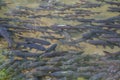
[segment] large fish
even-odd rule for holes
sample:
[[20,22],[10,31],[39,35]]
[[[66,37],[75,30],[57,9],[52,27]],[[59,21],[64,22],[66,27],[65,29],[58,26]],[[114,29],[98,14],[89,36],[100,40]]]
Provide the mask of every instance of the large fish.
[[29,43],[17,43],[17,47],[16,45],[17,48],[23,46],[25,48],[35,49],[39,50],[44,51],[47,49],[41,45],[36,44],[32,43],[27,44]]
[[6,29],[8,28],[0,27],[0,35],[3,36],[8,43],[9,45],[7,46],[12,47],[13,43],[13,41],[9,34],[8,30]]
[[39,71],[43,71],[47,72],[52,71],[59,71],[61,69],[51,66],[39,66],[41,67],[37,67],[36,70]]
[[38,57],[42,54],[32,53],[25,51],[15,50],[11,50],[11,52],[7,53],[5,53],[5,52],[1,54],[8,56],[20,57],[24,58],[29,57]]
[[107,4],[120,6],[120,2],[112,1],[105,1]]
[[59,71],[51,73],[51,76],[58,77],[67,77],[70,76],[68,77],[75,75],[75,72],[70,70],[68,71]]
[[120,8],[116,7],[109,7],[109,10],[107,11],[114,12],[120,12]]
[[45,52],[48,52],[55,51],[55,50],[57,46],[57,44],[54,44],[48,48]]
[[48,45],[52,44],[48,41],[40,39],[33,38],[25,37],[20,36],[20,38],[26,39],[24,40],[28,43],[38,43],[44,45]]
[[53,57],[60,56],[64,56],[65,55],[67,51],[63,51],[61,52],[56,52],[48,53],[44,53],[40,56],[43,57]]
[[88,40],[88,43],[92,44],[96,46],[101,45],[105,48],[107,46],[111,47],[112,48],[113,48],[112,44],[109,43],[109,42],[102,40]]

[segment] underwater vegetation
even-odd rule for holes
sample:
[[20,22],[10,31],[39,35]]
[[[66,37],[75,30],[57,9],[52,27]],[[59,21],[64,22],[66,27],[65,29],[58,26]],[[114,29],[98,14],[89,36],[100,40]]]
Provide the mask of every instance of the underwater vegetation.
[[[120,50],[115,52],[106,51],[106,50],[103,51],[104,55],[95,54],[91,55],[85,54],[84,47],[80,44],[85,43],[97,46],[96,47],[100,46],[104,48],[108,47],[112,49],[116,47],[120,48],[120,13],[119,15],[120,9],[120,1],[116,0],[112,1],[104,0],[96,0],[92,1],[88,0],[80,0],[73,3],[68,4],[58,0],[42,0],[38,3],[38,7],[33,8],[28,6],[17,6],[4,13],[5,17],[0,17],[0,37],[2,46],[0,50],[0,80],[120,80]],[[108,6],[105,12],[109,14],[116,14],[113,16],[104,17],[104,11],[99,11],[99,9],[106,5]],[[2,8],[7,6],[13,3],[8,3],[0,0],[0,11],[2,11]],[[60,49],[61,47],[68,45],[68,49]],[[105,18],[97,18],[98,14]],[[2,44],[3,42],[7,42],[7,46]]]

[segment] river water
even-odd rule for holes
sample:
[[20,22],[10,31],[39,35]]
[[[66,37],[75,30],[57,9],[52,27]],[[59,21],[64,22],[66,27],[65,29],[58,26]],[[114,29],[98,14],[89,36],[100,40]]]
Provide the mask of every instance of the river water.
[[[49,5],[55,2],[58,2],[66,4],[71,5],[78,3],[79,5],[80,1],[81,0],[72,0],[74,1],[66,0],[51,0],[51,3],[50,0],[4,0],[7,2],[12,4],[8,4],[8,7],[7,8],[3,8],[0,12],[1,12],[0,15],[3,16],[4,16],[3,13],[5,12],[9,12],[14,9],[18,8],[20,6],[26,6],[32,8],[36,8],[40,6],[38,5]],[[112,49],[109,47],[104,48],[103,46],[95,46],[91,44],[84,42],[76,44],[79,45],[81,47],[83,47],[83,49],[79,48],[72,47],[57,40],[51,40],[49,41],[53,43],[57,43],[60,45],[57,48],[57,50],[81,50],[79,51],[83,50],[86,52],[84,53],[91,54],[97,53],[98,54],[103,54],[103,51],[107,51],[114,52],[118,51],[120,49],[119,47],[115,47]],[[101,7],[93,8],[84,8],[82,9],[89,10],[97,12],[102,12],[99,14],[95,14],[90,16],[86,16],[83,18],[92,19],[90,18],[97,19],[106,19],[110,17],[119,15],[119,13],[108,12],[107,10],[110,5],[103,3],[99,2],[103,5]],[[73,25],[71,26],[82,24],[82,23],[73,20],[67,21],[60,18],[50,18],[44,17],[42,18],[34,19],[34,21],[40,21],[39,24],[39,25],[44,26],[50,26],[55,24],[64,25]],[[48,14],[59,15],[57,11],[55,10],[40,10],[33,14],[35,15],[40,14]],[[37,38],[41,36],[42,35],[44,35],[41,33],[36,32],[32,33],[23,33],[23,35],[28,36],[34,37]],[[75,40],[81,37],[81,33],[79,32],[75,32],[77,33],[71,33],[71,36],[73,40]],[[67,14],[71,14],[72,12],[71,10],[67,10],[65,11]],[[64,36],[56,35],[54,34],[53,36],[59,37],[63,37]],[[96,2],[95,0],[91,0],[91,2]],[[49,36],[50,35],[46,34],[45,35]],[[76,8],[79,9],[79,8],[80,7]],[[26,18],[21,18],[24,19]],[[83,23],[86,24],[88,23]],[[61,13],[60,15],[62,15]]]

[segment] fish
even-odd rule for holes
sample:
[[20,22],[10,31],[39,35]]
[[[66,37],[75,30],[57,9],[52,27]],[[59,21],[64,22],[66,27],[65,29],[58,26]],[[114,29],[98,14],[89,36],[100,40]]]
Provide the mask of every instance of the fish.
[[12,69],[18,68],[19,64],[20,66],[20,61],[17,61],[15,62],[9,66],[6,70],[7,74],[8,73],[12,71]]
[[56,40],[65,39],[61,37],[50,36],[39,36],[44,39]]
[[33,14],[33,13],[29,11],[29,12],[24,10],[14,9],[10,12],[13,14],[18,14],[19,16],[23,16],[28,15],[26,16],[31,15]]
[[105,48],[106,46],[110,46],[112,48],[114,47],[107,42],[108,41],[100,40],[88,40],[87,42],[96,46],[101,45]]
[[[53,59],[51,55],[51,59],[46,63],[51,64],[51,63],[55,64],[59,62],[63,61],[62,64],[65,63],[63,64],[67,64],[66,61],[75,57],[81,54],[82,53],[76,53],[78,54],[74,53],[75,51],[71,53],[71,52],[66,52],[66,50],[64,54],[64,52],[62,52],[57,56],[53,56]],[[69,53],[69,55],[67,54]],[[43,53],[43,55],[44,55],[44,54]],[[74,54],[76,55],[73,55]]]
[[40,80],[40,78],[34,77],[30,78],[24,80]]
[[19,36],[21,38],[26,39],[24,40],[28,43],[38,43],[42,45],[48,45],[52,44],[48,41],[40,39],[32,38]]
[[105,57],[104,55],[105,59],[116,59],[120,57],[120,51],[115,52],[103,51],[105,55]]
[[62,33],[64,36],[66,40],[71,41],[71,39],[72,39],[70,34],[65,31],[62,32]]
[[115,43],[120,43],[120,38],[119,37],[117,38],[111,38],[107,39],[107,41]]
[[95,0],[97,1],[104,2],[106,0]]
[[119,56],[120,55],[120,51],[114,52],[112,53],[107,51],[103,51],[107,57],[107,55],[110,56]]
[[3,55],[13,56],[25,58],[30,57],[38,57],[42,54],[35,53],[31,53],[27,51],[14,50],[11,50],[10,53],[6,54]]
[[116,34],[102,34],[101,37],[105,38],[109,38],[107,39],[112,38],[120,38],[120,35]]
[[8,7],[8,4],[13,4],[9,2],[10,3],[3,2],[5,1],[0,1],[0,9],[3,7]]
[[77,28],[69,25],[56,25],[56,24],[52,26],[52,29],[55,30],[62,29],[60,30],[68,29],[72,29]]
[[101,4],[96,3],[92,3],[88,2],[87,4],[83,5],[82,4],[82,8],[92,8],[101,7]]
[[41,45],[32,43],[24,43],[20,42],[22,43],[17,43],[16,49],[17,48],[23,46],[25,48],[36,49],[41,51],[45,51],[47,49]]
[[23,25],[25,29],[37,31],[41,32],[45,31],[43,32],[47,32],[48,29],[49,31],[50,27],[42,26],[34,26],[30,24],[25,24]]
[[17,6],[15,7],[21,10],[25,10],[34,11],[36,10],[33,8],[31,8],[23,6]]
[[70,70],[66,71],[59,71],[51,73],[50,75],[54,77],[69,77],[75,75],[75,72]]
[[99,23],[103,23],[108,25],[109,23],[110,25],[115,23],[115,22],[120,20],[120,15],[117,16],[112,17],[102,20],[96,20],[93,22]]
[[93,22],[97,23],[101,23],[108,24],[112,24],[116,21],[109,19],[105,19],[107,20],[96,20]]
[[64,56],[65,55],[67,51],[57,52],[53,52],[49,53],[49,51],[44,53],[40,56],[43,57],[53,57],[60,56]]
[[0,21],[10,21],[14,19],[11,18],[0,18]]
[[109,7],[108,11],[113,12],[120,12],[120,8],[116,7]]
[[16,75],[12,78],[16,80],[19,79],[26,77],[25,76],[25,74],[23,73],[21,73]]
[[77,66],[74,64],[69,64],[71,65],[68,64],[66,65],[64,65],[60,66],[61,70],[71,70],[76,71],[77,70]]
[[97,27],[102,27],[110,29],[114,28],[112,29],[119,29],[120,28],[120,24],[112,24],[108,25],[104,24],[106,25],[97,25]]
[[85,28],[91,30],[97,30],[97,29],[101,30],[103,28],[99,27],[92,25],[93,26],[89,25],[91,26],[82,26]]
[[81,18],[76,18],[77,21],[82,22],[86,22],[90,23],[96,21],[93,19],[85,19],[83,18],[79,19]]
[[57,44],[54,44],[52,45],[48,48],[46,49],[45,53],[53,51],[55,51],[55,50],[57,46]]
[[4,37],[2,38],[6,38],[5,39],[8,43],[8,47],[12,47],[13,43],[13,38],[12,40],[11,35],[9,35],[8,29],[4,27],[0,27],[0,35]]
[[2,69],[7,67],[14,63],[16,61],[14,60],[8,59],[10,60],[6,60],[3,64],[0,65],[0,70],[2,70]]
[[58,40],[63,44],[65,44],[71,47],[71,46],[79,49],[81,49],[84,47],[81,47],[78,43],[83,41],[81,40],[85,41],[87,39],[80,39],[78,40],[67,41],[65,40]]
[[90,32],[84,33],[82,35],[82,39],[87,40],[87,39],[91,39],[96,36],[96,34],[92,32],[88,31]]
[[120,6],[120,2],[110,1],[103,1],[107,3],[107,4]]
[[80,11],[75,11],[75,14],[79,15],[77,14],[83,14],[87,16],[88,14],[88,16],[96,14],[100,14],[100,12],[93,12],[89,10],[78,10]]
[[49,14],[47,15],[32,15],[27,18],[39,18],[51,16]]
[[51,66],[41,66],[36,68],[35,67],[36,71],[41,71],[48,72],[52,71],[51,72],[55,71],[59,71],[61,69]]
[[116,34],[116,32],[111,30],[99,29],[91,29],[90,32],[94,34],[103,34],[101,33],[110,34]]
[[40,61],[38,62],[34,61],[28,62],[29,61],[25,62],[22,64],[21,64],[20,68],[21,66],[22,70],[29,70],[35,68],[39,66],[44,66],[46,63],[44,61]]
[[68,60],[62,63],[65,65],[70,65],[74,63],[79,62],[81,55],[74,55],[74,56],[68,59]]
[[[49,73],[44,71],[33,71],[35,72],[31,72],[33,76],[38,77],[41,77],[49,75]],[[39,78],[39,79],[40,79],[41,78]]]
[[105,72],[102,72],[98,73],[90,77],[89,80],[98,80],[104,77],[105,76],[107,76],[107,73]]

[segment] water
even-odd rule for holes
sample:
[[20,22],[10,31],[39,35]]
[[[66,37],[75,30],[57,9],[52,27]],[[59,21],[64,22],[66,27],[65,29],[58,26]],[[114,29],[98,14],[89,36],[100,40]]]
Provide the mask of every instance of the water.
[[[46,1],[40,0],[10,0],[6,0],[6,2],[9,2],[13,4],[9,4],[7,8],[3,8],[3,9],[0,14],[2,16],[3,16],[3,12],[8,12],[14,9],[19,7],[20,6],[26,6],[31,8],[35,8],[40,6],[38,5],[51,5],[55,2],[58,2],[63,3],[69,5],[78,4],[82,3],[78,0],[71,1],[67,0],[55,0],[51,1],[49,0],[47,3],[47,0]],[[112,49],[109,47],[104,48],[101,46],[97,46],[97,47],[93,45],[86,43],[87,42],[78,43],[77,46],[80,46],[84,48],[80,49],[82,48],[77,48],[69,45],[67,44],[63,44],[58,40],[48,40],[53,43],[57,43],[60,45],[57,48],[57,50],[79,50],[79,51],[83,50],[86,52],[84,53],[91,54],[95,53],[99,54],[103,54],[104,49],[106,51],[115,52],[119,50],[120,48],[118,47],[114,47],[114,49]],[[67,21],[62,19],[63,18],[53,18],[43,17],[41,18],[33,19],[34,23],[36,24],[34,24],[36,27],[37,23],[36,25],[37,21],[39,24],[37,25],[44,26],[51,26],[55,24],[62,25],[71,25],[73,26],[78,25],[83,23],[81,22],[80,22],[72,20]],[[106,3],[98,2],[103,5],[101,7],[93,8],[79,8],[79,7],[75,9],[79,9],[90,10],[96,12],[102,12],[99,14],[95,14],[90,16],[86,16],[83,18],[90,19],[92,18],[97,20],[102,19],[100,20],[106,19],[110,17],[119,15],[120,14],[116,12],[112,13],[114,12],[108,12],[107,10],[109,6],[110,8],[110,5],[108,4],[104,4]],[[39,15],[51,14],[55,16],[63,16],[67,14],[57,14],[62,11],[52,10],[39,10],[34,13],[34,15],[41,14]],[[46,33],[44,34],[39,32],[36,32],[32,33],[23,33],[24,36],[28,36],[32,37],[39,38],[44,35],[48,36],[50,35]],[[81,36],[81,32],[76,32],[74,33],[70,33],[70,38],[71,36],[73,40],[76,40],[80,38]],[[70,15],[72,13],[73,15],[73,12],[72,11],[68,9],[69,10],[63,11],[66,13]],[[55,36],[60,38],[65,37],[60,35],[54,34],[52,34],[52,36]],[[22,19],[26,20],[27,18],[22,17],[21,19]],[[97,2],[94,0],[90,1],[93,2]],[[89,26],[89,23],[85,23],[83,24],[88,24]],[[84,34],[86,32],[85,30]]]
[[[9,3],[7,7],[3,7],[0,11],[0,80],[34,80],[32,79],[39,80],[91,80],[95,79],[107,80],[111,79],[112,80],[119,80],[119,76],[120,70],[119,72],[120,58],[120,30],[120,12],[110,12],[107,10],[114,8],[120,8],[114,4],[119,4],[115,2],[111,3],[109,1],[107,5],[108,0],[104,0],[107,2],[99,2],[95,0],[77,0],[72,1],[68,0],[8,0],[4,0]],[[10,44],[14,44],[9,47],[7,46]],[[91,1],[87,3],[86,1]],[[110,5],[110,3],[114,5]],[[12,41],[13,39],[13,43],[11,43]],[[101,7],[94,7],[99,6]],[[92,55],[85,55],[90,54]]]

